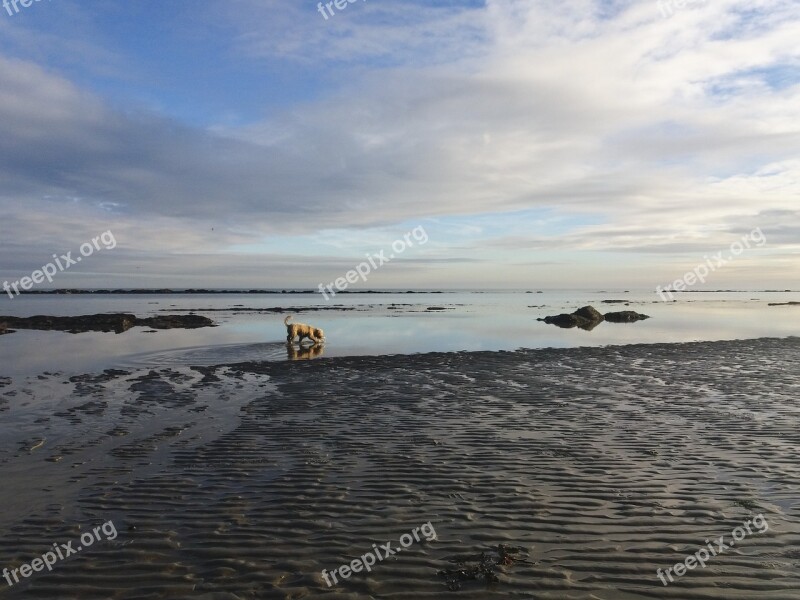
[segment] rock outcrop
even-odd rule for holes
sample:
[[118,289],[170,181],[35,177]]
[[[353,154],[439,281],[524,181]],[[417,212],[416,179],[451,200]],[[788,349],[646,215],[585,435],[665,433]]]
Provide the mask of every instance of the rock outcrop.
[[577,327],[585,330],[590,331],[600,324],[604,319],[603,315],[591,306],[585,306],[570,314],[561,314],[553,316],[548,316],[539,320],[549,324],[552,324],[562,328],[572,328]]
[[4,323],[6,327],[14,327],[18,329],[66,331],[70,333],[97,332],[109,332],[122,333],[135,326],[144,326],[159,329],[185,328],[189,329],[215,326],[214,322],[206,317],[192,314],[186,315],[166,315],[147,318],[137,318],[134,314],[120,313],[110,313],[68,317],[38,315],[30,317],[0,317],[0,322]]
[[537,319],[546,323],[555,325],[562,328],[572,328],[577,327],[585,330],[590,331],[596,327],[605,320],[614,323],[629,323],[650,318],[649,316],[631,311],[610,312],[604,315],[591,306],[585,306],[570,314],[563,314]]
[[605,314],[605,319],[610,322],[615,323],[630,323],[651,318],[647,315],[641,314],[634,311],[620,311],[618,312],[610,312]]
[[176,328],[191,329],[215,326],[214,322],[209,318],[193,314],[186,315],[160,315],[148,318],[136,319],[135,326],[146,326],[155,329],[172,329]]
[[577,316],[588,320],[592,322],[602,322],[604,318],[603,314],[598,311],[592,306],[585,306],[572,313]]

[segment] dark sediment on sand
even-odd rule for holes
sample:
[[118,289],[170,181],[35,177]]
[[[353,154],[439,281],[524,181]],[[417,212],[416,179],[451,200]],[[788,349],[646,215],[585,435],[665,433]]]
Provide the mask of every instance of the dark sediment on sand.
[[[794,600],[800,587],[800,468],[797,464],[800,338],[729,342],[323,359],[311,361],[106,372],[63,380],[54,374],[19,382],[0,378],[0,413],[16,428],[3,434],[1,455],[0,566],[15,567],[105,521],[113,519],[120,537],[101,543],[5,592],[8,598],[225,598],[405,598],[678,599],[748,598]],[[666,588],[655,575],[757,514],[767,517],[769,531],[751,535]],[[329,590],[320,576],[388,541],[396,549],[400,535],[431,521],[439,540],[417,543]],[[460,570],[480,575],[476,580],[458,581],[460,592],[447,591]],[[487,585],[486,570],[498,579]]]

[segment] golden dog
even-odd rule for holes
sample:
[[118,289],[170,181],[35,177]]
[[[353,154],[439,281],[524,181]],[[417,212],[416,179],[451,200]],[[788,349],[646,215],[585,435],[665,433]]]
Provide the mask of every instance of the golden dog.
[[294,323],[290,324],[289,322],[293,317],[290,315],[283,319],[287,329],[287,343],[292,343],[297,336],[301,344],[304,338],[308,338],[315,343],[321,343],[324,339],[324,333],[322,329],[312,327],[308,325],[299,323]]

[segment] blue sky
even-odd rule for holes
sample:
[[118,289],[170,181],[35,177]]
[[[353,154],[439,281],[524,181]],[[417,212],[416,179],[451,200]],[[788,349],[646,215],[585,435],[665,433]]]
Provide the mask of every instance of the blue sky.
[[562,4],[538,0],[436,1],[358,0],[324,20],[316,2],[165,0],[44,0],[0,14],[0,228],[4,246],[0,279],[16,280],[42,265],[55,252],[65,252],[106,230],[114,230],[119,247],[64,274],[56,286],[311,287],[334,278],[421,224],[430,240],[382,269],[364,287],[554,287],[651,288],[675,278],[759,226],[769,243],[738,258],[704,287],[790,287],[798,272],[800,243],[800,15],[796,2],[720,0],[689,4],[665,17],[657,1],[576,1]]

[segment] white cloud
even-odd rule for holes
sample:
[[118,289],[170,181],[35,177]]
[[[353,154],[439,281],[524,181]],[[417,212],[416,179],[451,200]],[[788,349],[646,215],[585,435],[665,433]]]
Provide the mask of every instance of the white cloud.
[[[238,28],[232,47],[244,61],[288,61],[302,69],[328,64],[328,77],[341,79],[324,97],[246,127],[198,130],[159,116],[122,114],[63,78],[28,62],[0,59],[0,175],[8,182],[0,206],[15,215],[14,222],[43,227],[38,211],[47,206],[58,213],[66,197],[81,197],[84,222],[118,220],[137,232],[134,243],[153,251],[170,251],[162,233],[173,225],[184,245],[220,251],[235,243],[250,243],[271,232],[302,236],[348,227],[379,228],[392,223],[446,215],[475,215],[540,207],[575,216],[602,215],[605,224],[580,227],[558,239],[514,237],[489,241],[499,247],[603,251],[635,249],[682,253],[703,244],[720,244],[735,228],[751,228],[782,214],[780,227],[799,226],[800,83],[770,84],[770,69],[800,63],[800,21],[795,2],[710,1],[663,19],[656,2],[489,0],[484,8],[426,8],[420,4],[355,3],[327,22],[309,6],[242,0],[228,4],[224,26]],[[204,235],[212,223],[237,234]],[[353,237],[363,244],[373,239],[374,229]],[[791,240],[775,237],[781,249],[795,251]],[[144,234],[143,220],[157,235]]]

